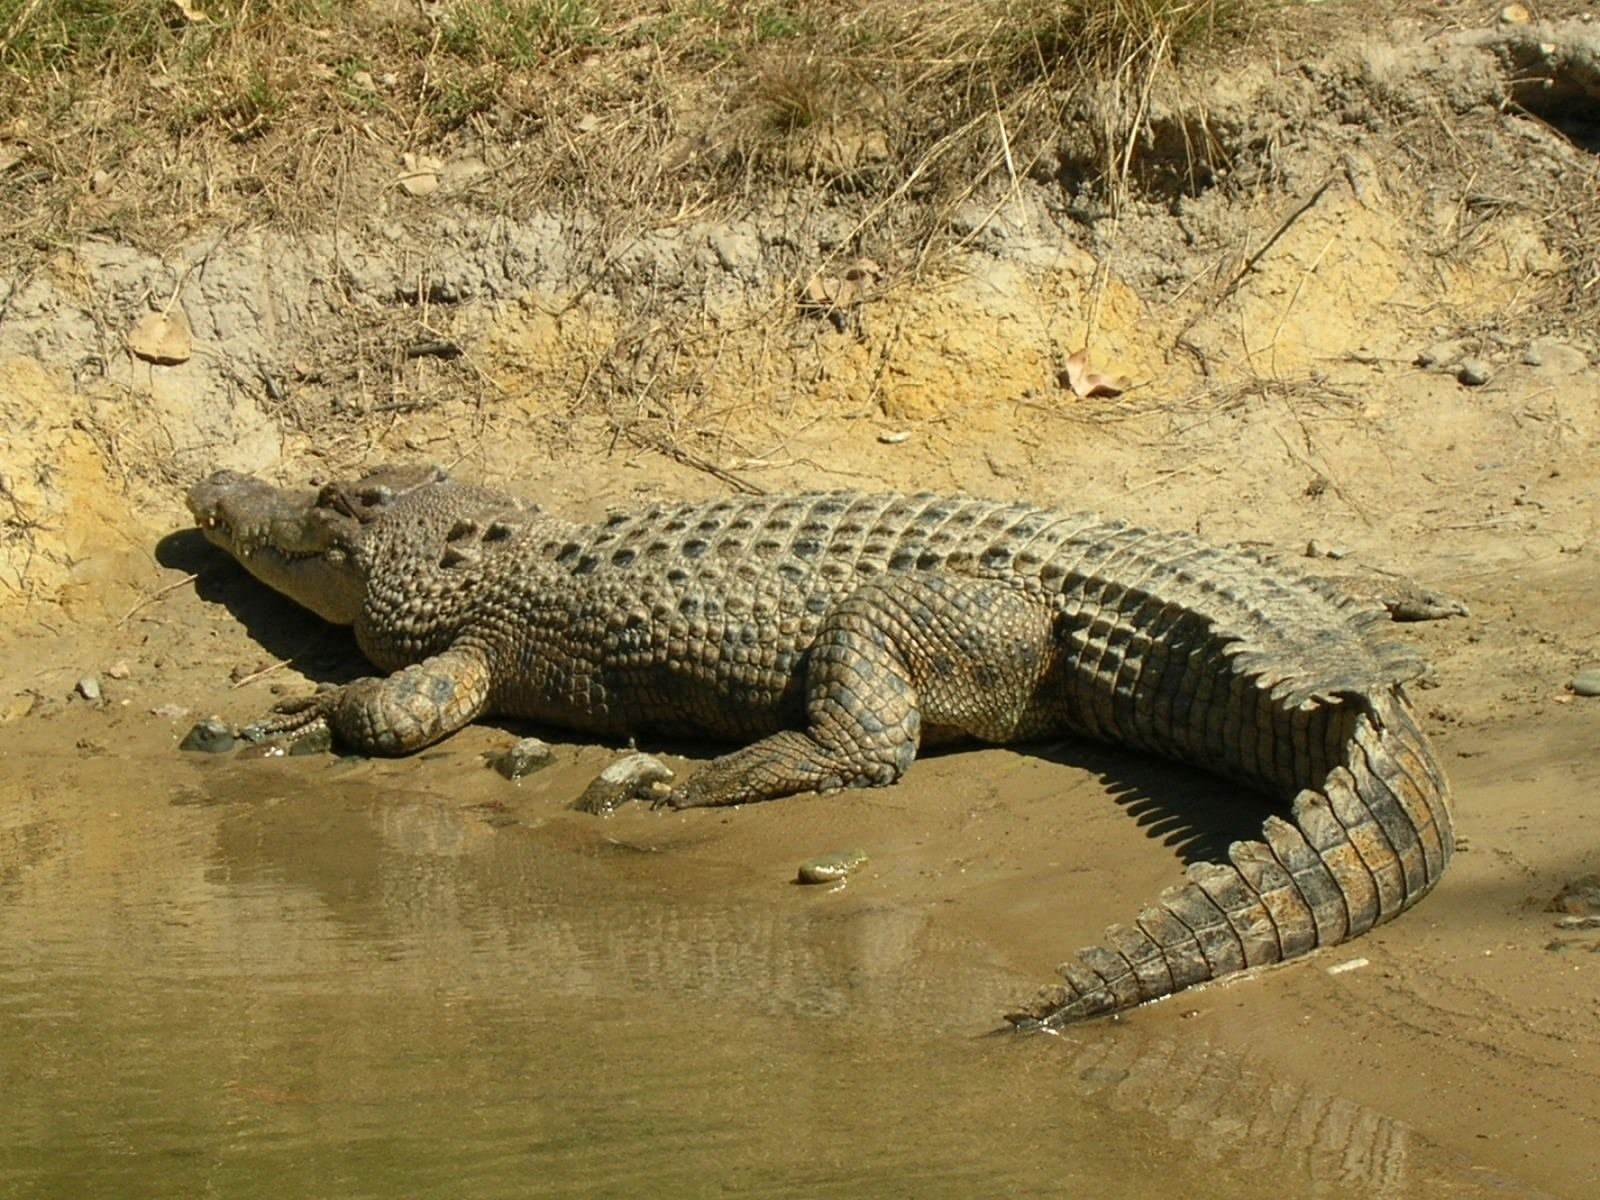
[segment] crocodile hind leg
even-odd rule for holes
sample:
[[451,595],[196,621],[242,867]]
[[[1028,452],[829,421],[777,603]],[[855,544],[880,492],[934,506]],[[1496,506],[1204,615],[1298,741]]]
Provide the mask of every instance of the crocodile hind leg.
[[365,678],[278,706],[277,713],[242,729],[239,735],[255,742],[285,735],[295,740],[326,731],[348,749],[367,755],[400,756],[419,750],[455,732],[484,712],[490,693],[490,669],[484,653],[473,647],[456,647],[383,678]]
[[667,798],[677,808],[733,804],[777,798],[799,792],[886,785],[898,779],[911,764],[924,738],[970,737],[988,741],[1013,740],[1032,711],[1035,693],[1054,656],[1049,607],[1004,584],[931,575],[892,576],[860,587],[830,613],[807,655],[805,730],[785,730],[713,761]]

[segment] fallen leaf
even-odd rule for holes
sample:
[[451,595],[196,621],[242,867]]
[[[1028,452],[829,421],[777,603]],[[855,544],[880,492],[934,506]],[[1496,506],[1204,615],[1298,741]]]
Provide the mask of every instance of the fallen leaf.
[[859,258],[852,262],[838,275],[820,273],[812,276],[806,285],[801,298],[802,308],[825,311],[849,308],[861,302],[883,272],[881,266],[871,259]]
[[180,310],[168,314],[149,312],[137,322],[129,332],[126,339],[129,350],[139,358],[158,365],[177,365],[189,360],[192,352],[192,334],[188,321]]
[[435,157],[407,152],[402,155],[403,169],[398,178],[399,185],[407,194],[419,197],[431,194],[438,189],[443,163]]
[[175,4],[186,20],[192,23],[207,23],[211,20],[208,15],[187,0],[174,0]]
[[3,173],[23,160],[23,152],[20,147],[5,143],[0,143],[0,173]]
[[1066,384],[1079,399],[1101,396],[1113,397],[1119,395],[1132,384],[1128,375],[1111,375],[1090,371],[1086,351],[1079,351],[1067,358],[1063,375]]

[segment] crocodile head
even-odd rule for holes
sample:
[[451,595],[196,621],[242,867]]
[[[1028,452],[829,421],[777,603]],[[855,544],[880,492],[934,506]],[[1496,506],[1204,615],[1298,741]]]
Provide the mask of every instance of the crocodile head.
[[223,470],[194,485],[186,496],[194,519],[209,541],[227,551],[259,580],[332,623],[353,625],[362,610],[369,566],[362,551],[363,533],[396,498],[445,479],[444,472],[434,467],[389,466],[379,468],[357,480],[335,482],[306,489],[281,489],[251,476]]

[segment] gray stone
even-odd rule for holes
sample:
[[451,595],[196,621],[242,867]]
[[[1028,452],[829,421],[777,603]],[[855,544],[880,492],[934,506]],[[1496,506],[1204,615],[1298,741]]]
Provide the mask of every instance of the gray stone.
[[573,807],[579,810],[600,815],[609,815],[622,804],[635,799],[652,801],[663,798],[669,790],[666,786],[674,777],[674,773],[655,757],[641,753],[631,753],[611,764],[588,787]]
[[490,765],[507,780],[517,780],[533,773],[550,763],[552,756],[551,747],[539,738],[523,738],[504,751],[490,756]]
[[102,691],[99,679],[95,676],[89,675],[79,679],[75,686],[75,690],[83,699],[93,703],[99,702],[102,698]]
[[1457,379],[1463,384],[1469,386],[1481,386],[1489,382],[1493,373],[1491,367],[1483,360],[1476,358],[1466,358],[1461,361],[1456,372]]
[[1576,674],[1572,681],[1572,689],[1577,695],[1588,697],[1600,696],[1600,666],[1584,668]]
[[212,753],[220,753],[230,751],[235,746],[236,741],[230,727],[214,716],[198,722],[180,742],[179,749],[185,751]]

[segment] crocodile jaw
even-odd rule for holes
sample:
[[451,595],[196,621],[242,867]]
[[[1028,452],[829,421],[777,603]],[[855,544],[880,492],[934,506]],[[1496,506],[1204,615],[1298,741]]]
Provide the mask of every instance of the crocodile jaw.
[[228,552],[257,579],[332,623],[350,626],[357,619],[364,603],[366,579],[354,556],[354,540],[361,527],[357,519],[319,503],[317,492],[281,489],[250,476],[221,470],[189,489],[187,500],[196,523],[209,541]]

